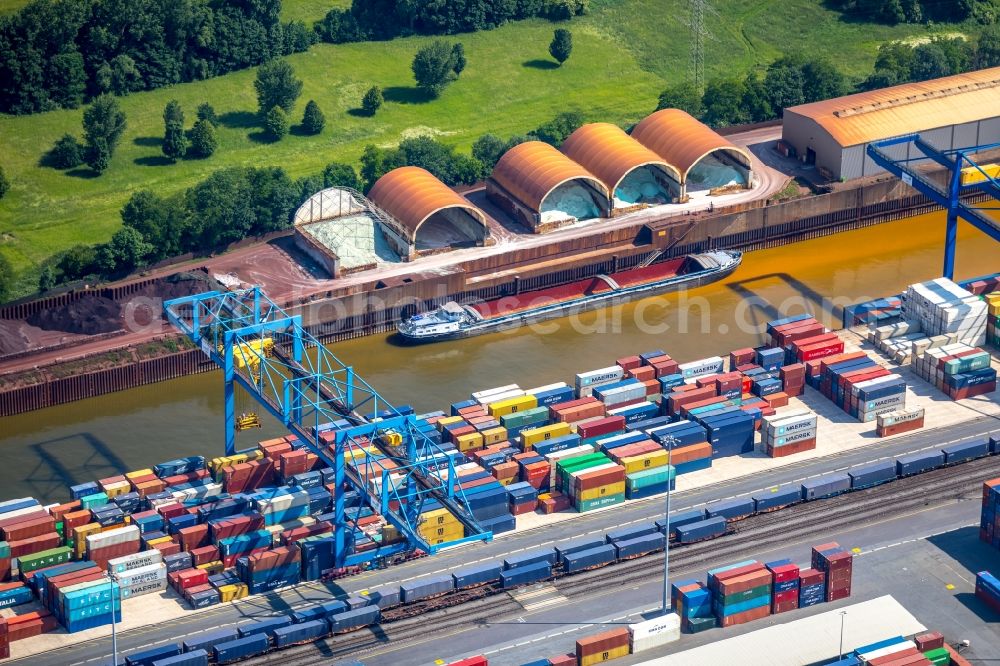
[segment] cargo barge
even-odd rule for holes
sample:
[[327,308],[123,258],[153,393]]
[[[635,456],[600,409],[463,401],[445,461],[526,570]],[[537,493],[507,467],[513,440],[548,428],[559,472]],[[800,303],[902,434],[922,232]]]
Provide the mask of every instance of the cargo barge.
[[685,256],[661,263],[578,281],[565,285],[463,306],[451,300],[430,313],[417,314],[399,323],[396,329],[403,340],[412,343],[424,343],[464,338],[500,330],[512,330],[524,325],[603,307],[618,305],[639,297],[647,297],[681,289],[699,287],[726,277],[735,271],[742,261],[742,253],[737,251],[711,251]]

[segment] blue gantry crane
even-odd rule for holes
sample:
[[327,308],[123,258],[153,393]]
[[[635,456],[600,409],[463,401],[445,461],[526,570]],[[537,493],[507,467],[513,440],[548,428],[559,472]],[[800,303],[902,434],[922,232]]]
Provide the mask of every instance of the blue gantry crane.
[[[473,540],[490,540],[493,534],[479,525],[462,490],[455,485],[454,459],[426,434],[426,426],[405,410],[397,409],[303,328],[301,315],[290,315],[267,297],[258,286],[247,290],[205,293],[166,301],[163,308],[169,321],[202,349],[224,372],[226,455],[234,455],[237,426],[235,391],[238,384],[312,452],[334,470],[335,566],[342,567],[362,564],[418,548],[431,554],[446,546]],[[401,542],[354,554],[347,537],[351,528],[343,490],[348,483],[403,536]],[[423,505],[433,498],[452,513],[465,526],[465,537],[442,544],[429,544],[418,532]],[[352,465],[345,464],[345,453],[362,451],[375,445],[380,455],[352,455]]]
[[[994,165],[980,165],[969,156],[988,150],[1000,148],[1000,144],[992,144],[940,151],[917,134],[912,134],[867,145],[867,154],[874,162],[945,209],[947,214],[943,276],[953,280],[958,219],[961,218],[994,240],[1000,243],[1000,221],[984,211],[1000,210],[997,206],[977,206],[963,199],[963,195],[975,192],[986,193],[994,201],[1000,201],[1000,182],[996,179],[997,171]],[[912,163],[929,160],[949,169],[948,187],[943,187],[912,167]],[[911,143],[916,152],[910,150]]]

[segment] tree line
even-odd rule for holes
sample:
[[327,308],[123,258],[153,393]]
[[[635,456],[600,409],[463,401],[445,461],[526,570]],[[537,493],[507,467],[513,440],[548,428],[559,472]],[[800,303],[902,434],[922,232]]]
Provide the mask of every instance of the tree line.
[[996,9],[992,0],[830,0],[830,5],[839,10],[867,21],[895,24],[902,23],[918,23],[926,21],[947,22],[961,22],[971,17],[984,18],[992,16]]
[[763,75],[751,71],[744,79],[716,79],[708,82],[703,93],[699,92],[692,83],[684,82],[670,86],[660,94],[657,108],[680,108],[712,126],[719,127],[771,120],[780,117],[787,107],[840,96],[851,92],[871,90],[911,82],[938,78],[979,68],[1000,66],[1000,24],[985,27],[976,43],[960,38],[935,37],[924,43],[914,45],[898,42],[885,43],[879,48],[873,73],[859,82],[852,82],[829,61],[793,55],[780,58],[769,65]]

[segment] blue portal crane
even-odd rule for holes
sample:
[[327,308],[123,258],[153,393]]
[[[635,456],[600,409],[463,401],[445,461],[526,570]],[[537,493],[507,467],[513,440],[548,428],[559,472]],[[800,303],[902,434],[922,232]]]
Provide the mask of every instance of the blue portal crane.
[[[359,376],[303,328],[301,315],[290,315],[269,299],[259,287],[231,292],[213,291],[164,302],[165,316],[224,371],[226,456],[234,455],[236,430],[235,391],[237,384],[334,471],[335,544],[333,558],[336,568],[357,565],[418,548],[432,554],[445,546],[476,540],[490,541],[493,532],[483,530],[476,519],[462,490],[455,485],[454,459],[426,434],[426,424],[392,406]],[[403,541],[354,554],[347,538],[351,529],[344,499],[345,482],[351,486],[400,533]],[[464,538],[440,544],[431,544],[419,533],[420,515],[426,501],[436,500],[464,525]],[[351,454],[351,465],[346,465],[346,452]]]
[[[1000,201],[1000,184],[995,177],[996,170],[988,171],[969,156],[986,150],[1000,148],[1000,144],[982,145],[943,151],[936,148],[921,138],[918,133],[868,144],[866,151],[869,157],[877,164],[945,209],[947,214],[943,276],[953,280],[958,219],[961,218],[994,240],[1000,243],[1000,220],[984,212],[1000,210],[997,206],[978,207],[962,200],[963,195],[975,192],[985,193],[996,201]],[[947,189],[911,167],[910,162],[930,160],[948,169],[949,175]],[[900,158],[892,156],[889,152],[898,153],[904,147],[904,154],[909,155],[908,146],[910,142],[923,155],[912,158]],[[963,180],[963,173],[972,176]]]

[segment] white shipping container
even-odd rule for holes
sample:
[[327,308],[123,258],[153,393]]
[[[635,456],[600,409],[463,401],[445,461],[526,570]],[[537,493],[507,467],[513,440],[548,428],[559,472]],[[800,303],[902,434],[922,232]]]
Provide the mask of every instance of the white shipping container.
[[608,367],[581,373],[575,375],[575,387],[579,389],[620,381],[624,375],[624,369],[620,366],[615,365]]
[[135,569],[124,573],[117,576],[118,584],[124,587],[129,587],[167,578],[167,569],[165,563],[159,563]]
[[769,434],[764,437],[763,441],[764,445],[769,444],[773,447],[779,447],[793,444],[815,438],[818,430],[816,426],[791,433],[773,436]]
[[45,508],[39,505],[34,506],[28,507],[7,512],[0,514],[3,519],[15,518],[24,515],[41,510]]
[[866,652],[858,655],[864,662],[869,662],[877,658],[893,654],[911,649],[916,649],[916,643],[911,640],[905,640],[898,643]]
[[898,410],[878,415],[877,420],[878,427],[884,427],[919,420],[925,417],[925,411],[923,407],[914,407],[901,410]]
[[167,586],[167,577],[164,578],[136,584],[131,586],[120,588],[121,598],[124,599],[160,592],[166,590]]
[[475,392],[470,395],[471,399],[478,402],[483,398],[493,395],[509,392],[513,390],[521,390],[517,384],[512,384],[505,386],[487,389]]
[[104,532],[86,536],[86,548],[90,550],[139,540],[140,536],[140,532],[138,526],[134,525],[118,528]]
[[108,565],[108,570],[113,573],[119,574],[123,572],[161,563],[163,559],[162,552],[156,549],[149,550],[109,560]]
[[543,392],[558,389],[567,388],[568,384],[565,382],[558,382],[551,384],[547,385],[529,389],[524,392],[527,394],[536,395]]
[[638,623],[628,625],[631,652],[636,653],[663,646],[680,639],[680,617],[675,613],[670,613],[662,617]]
[[678,371],[684,376],[685,380],[694,379],[709,375],[721,373],[724,371],[724,360],[717,356],[678,365]]
[[764,433],[769,436],[773,435],[776,436],[781,435],[805,428],[816,428],[817,418],[816,414],[805,411],[798,411],[794,413],[779,417],[776,416],[764,417]]
[[593,446],[589,445],[580,445],[580,446],[550,453],[545,455],[546,460],[550,463],[550,485],[554,487],[557,477],[557,464],[559,460],[570,457],[591,453],[595,450]]

